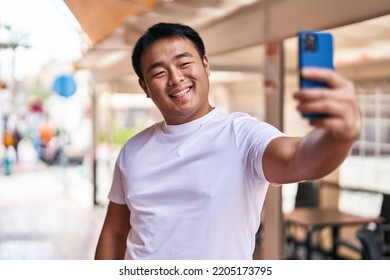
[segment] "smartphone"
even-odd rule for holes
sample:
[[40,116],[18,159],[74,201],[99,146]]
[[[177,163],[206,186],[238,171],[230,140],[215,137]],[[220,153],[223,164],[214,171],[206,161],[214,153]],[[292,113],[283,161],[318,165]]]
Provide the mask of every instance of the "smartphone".
[[[302,68],[307,67],[320,67],[325,68],[334,69],[333,60],[333,39],[331,34],[326,32],[310,31],[303,31],[298,33],[299,49],[299,74]],[[328,85],[322,82],[311,80],[305,79],[300,75],[300,87],[303,88],[324,87],[328,87]],[[326,117],[326,114],[303,114],[304,117],[310,119]]]

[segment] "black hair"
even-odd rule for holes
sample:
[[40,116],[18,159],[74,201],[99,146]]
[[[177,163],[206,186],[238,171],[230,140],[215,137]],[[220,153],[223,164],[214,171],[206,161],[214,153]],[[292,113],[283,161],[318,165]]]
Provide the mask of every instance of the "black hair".
[[182,24],[176,23],[170,23],[160,22],[148,28],[144,34],[139,38],[134,47],[132,55],[132,64],[135,72],[139,78],[143,79],[141,68],[141,57],[143,53],[146,48],[157,40],[172,37],[180,37],[189,39],[194,45],[200,57],[203,58],[205,54],[205,49],[203,41],[199,35],[195,30],[188,26]]

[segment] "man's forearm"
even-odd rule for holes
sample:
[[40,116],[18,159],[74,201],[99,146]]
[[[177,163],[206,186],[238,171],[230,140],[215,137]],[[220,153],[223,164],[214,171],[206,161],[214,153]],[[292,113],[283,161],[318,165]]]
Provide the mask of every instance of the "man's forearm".
[[126,239],[124,238],[107,237],[103,234],[100,238],[97,245],[95,255],[95,260],[123,260],[124,258],[126,247]]
[[303,178],[303,180],[311,180],[320,178],[328,174],[338,167],[345,159],[349,154],[355,140],[356,139],[337,139],[329,132],[324,129],[314,129],[314,130],[301,139],[297,149],[294,164],[299,173]]

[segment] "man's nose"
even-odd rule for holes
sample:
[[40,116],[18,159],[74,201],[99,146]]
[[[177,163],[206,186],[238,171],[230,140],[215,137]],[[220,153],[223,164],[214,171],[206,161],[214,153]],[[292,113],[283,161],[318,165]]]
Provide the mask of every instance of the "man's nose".
[[180,84],[184,79],[182,72],[181,73],[180,69],[174,68],[171,70],[170,77],[170,78],[168,82],[170,86]]

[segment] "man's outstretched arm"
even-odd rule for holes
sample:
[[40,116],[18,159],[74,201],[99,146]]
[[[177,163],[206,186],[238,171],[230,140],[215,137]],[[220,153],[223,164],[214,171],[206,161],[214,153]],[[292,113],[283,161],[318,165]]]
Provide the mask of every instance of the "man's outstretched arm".
[[268,146],[263,157],[263,165],[266,178],[271,182],[280,184],[300,181],[317,179],[326,175],[338,167],[348,155],[354,143],[361,133],[361,118],[353,84],[334,71],[315,68],[305,69],[302,74],[307,78],[325,81],[331,88],[302,89],[295,93],[294,98],[298,101],[297,110],[301,113],[326,113],[328,117],[310,120],[310,124],[315,128],[303,137],[281,137],[273,140]]

